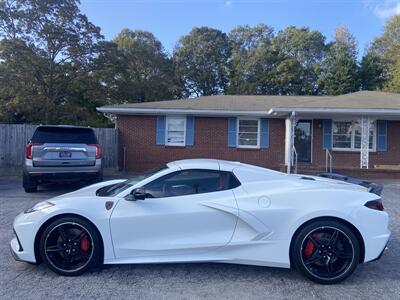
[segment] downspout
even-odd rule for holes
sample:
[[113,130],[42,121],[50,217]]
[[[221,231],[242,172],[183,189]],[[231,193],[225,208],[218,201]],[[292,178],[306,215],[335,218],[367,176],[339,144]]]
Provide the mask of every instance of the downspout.
[[296,114],[293,110],[290,115],[286,118],[286,136],[285,143],[286,148],[285,150],[286,156],[287,174],[290,174],[293,163],[293,155],[294,135],[294,131]]

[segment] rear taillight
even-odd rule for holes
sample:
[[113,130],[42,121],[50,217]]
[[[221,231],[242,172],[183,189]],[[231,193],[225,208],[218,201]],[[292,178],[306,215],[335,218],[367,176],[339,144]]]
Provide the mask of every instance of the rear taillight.
[[365,206],[371,209],[382,211],[384,210],[383,204],[381,199],[377,200],[373,200],[366,203],[365,203],[364,207]]
[[32,157],[32,150],[33,146],[43,145],[40,143],[33,143],[29,142],[26,147],[25,152],[25,157],[28,159],[32,159],[33,155]]
[[91,146],[96,147],[96,159],[100,159],[102,156],[102,150],[100,145],[98,144],[90,144],[87,146]]
[[32,159],[32,149],[33,145],[32,143],[28,143],[25,150],[25,157],[28,159]]

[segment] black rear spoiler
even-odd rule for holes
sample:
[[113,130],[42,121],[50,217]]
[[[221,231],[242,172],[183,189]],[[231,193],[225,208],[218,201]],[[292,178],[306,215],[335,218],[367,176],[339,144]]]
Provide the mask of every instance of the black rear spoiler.
[[347,176],[337,173],[331,173],[327,172],[329,173],[322,173],[318,175],[321,177],[328,178],[342,181],[362,186],[368,188],[369,192],[381,196],[383,189],[383,185],[378,183],[374,183],[369,181],[358,179],[354,177]]

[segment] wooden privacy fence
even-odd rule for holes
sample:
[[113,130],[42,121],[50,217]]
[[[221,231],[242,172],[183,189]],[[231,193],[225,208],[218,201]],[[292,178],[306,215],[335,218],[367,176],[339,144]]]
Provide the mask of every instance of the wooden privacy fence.
[[[27,141],[31,138],[37,125],[21,124],[0,124],[0,168],[10,168],[22,166]],[[103,164],[104,168],[117,168],[118,162],[118,133],[117,129],[111,128],[93,128],[100,144],[103,150]]]

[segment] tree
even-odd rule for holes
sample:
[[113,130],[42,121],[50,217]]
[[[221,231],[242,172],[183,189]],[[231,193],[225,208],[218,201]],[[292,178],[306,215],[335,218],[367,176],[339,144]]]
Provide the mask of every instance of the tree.
[[389,61],[396,61],[400,56],[400,16],[394,16],[386,23],[384,31],[382,36],[374,40],[371,47],[371,50],[378,54],[382,56]]
[[281,57],[280,61],[276,65],[276,70],[273,77],[273,81],[275,94],[280,95],[300,95],[309,94],[313,92],[311,86],[306,86],[307,82],[306,83],[307,74],[305,68],[295,58],[285,57]]
[[121,100],[131,102],[138,102],[173,99],[180,95],[181,91],[174,74],[174,69],[172,61],[167,55],[160,42],[152,33],[144,31],[123,29],[114,40],[117,47],[117,54],[119,62],[119,67],[115,70],[112,79],[118,87],[117,97]]
[[360,70],[361,89],[366,90],[378,90],[382,89],[387,79],[387,68],[384,59],[380,56],[373,52],[369,51],[363,57],[361,61]]
[[0,57],[2,61],[0,63],[0,122],[9,123],[40,122],[45,112],[46,107],[44,95],[40,92],[40,88],[34,79],[38,65],[36,57],[33,53],[32,49],[27,46],[23,41],[15,40],[10,41],[5,39],[0,42]]
[[384,32],[382,36],[374,40],[371,47],[371,52],[372,52],[381,59],[386,66],[387,72],[387,80],[383,89],[390,92],[398,92],[400,89],[400,16],[395,16],[389,19],[385,27]]
[[390,66],[390,79],[385,86],[385,90],[389,92],[398,93],[400,93],[400,58],[398,58],[397,61]]
[[299,28],[291,26],[283,30],[279,31],[272,43],[279,53],[283,60],[279,64],[282,71],[278,78],[278,83],[280,87],[280,94],[286,94],[297,95],[306,94],[310,95],[319,93],[319,88],[317,83],[321,62],[324,56],[325,48],[325,37],[318,31],[312,31],[308,28],[304,27]]
[[[0,109],[11,107],[16,111],[20,111],[21,115],[15,118],[11,117],[11,121],[18,122],[31,122],[56,123],[59,115],[68,114],[74,114],[73,110],[65,110],[74,81],[84,71],[95,54],[96,44],[101,38],[100,29],[89,22],[86,16],[80,13],[78,6],[79,0],[26,0],[14,1],[8,0],[1,2],[0,9],[0,37],[2,38],[0,48],[0,59],[2,64],[0,78],[0,85],[9,84],[6,95],[0,95]],[[32,107],[33,111],[38,111],[41,115],[24,112],[27,107]],[[12,79],[22,78],[26,81],[22,83],[9,80],[9,75]],[[23,90],[19,88],[24,85]]]
[[330,95],[336,95],[350,93],[360,90],[359,70],[357,62],[357,54],[356,41],[353,35],[345,28],[336,28],[334,41],[329,45],[325,58],[322,63],[320,76],[318,81],[322,88],[324,93]]
[[230,69],[229,76],[229,85],[227,89],[227,93],[232,94],[271,94],[275,93],[272,73],[275,73],[275,67],[278,60],[278,53],[272,49],[273,29],[265,24],[260,24],[253,27],[247,25],[234,28],[228,35],[231,48],[231,56],[229,65]]
[[0,3],[0,32],[2,36],[8,39],[16,39],[18,34],[22,33],[21,32],[23,16],[23,12],[21,8],[23,4],[21,1],[15,0],[2,0]]
[[321,61],[324,55],[325,45],[325,37],[318,31],[312,31],[306,27],[301,27],[289,26],[283,30],[279,31],[274,40],[274,44],[284,55],[295,59],[300,62],[301,65],[306,67],[311,66]]
[[186,96],[214,95],[223,93],[227,87],[228,79],[228,70],[227,66],[230,55],[230,50],[227,35],[219,30],[206,27],[199,27],[192,30],[188,35],[181,37],[173,53],[173,59],[177,74],[184,87]]

